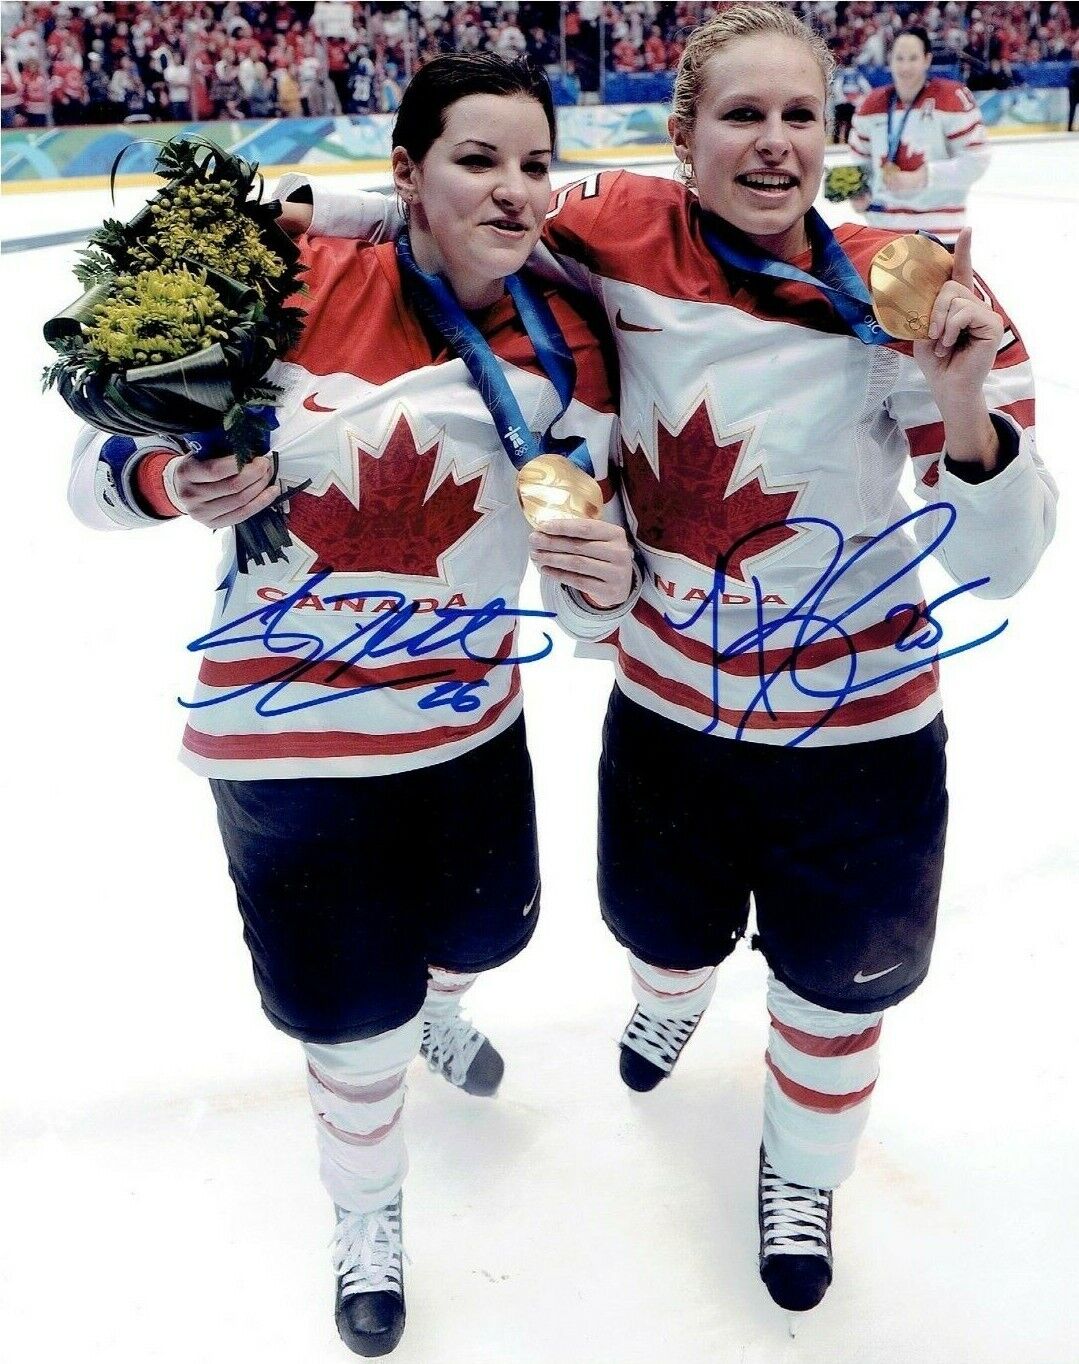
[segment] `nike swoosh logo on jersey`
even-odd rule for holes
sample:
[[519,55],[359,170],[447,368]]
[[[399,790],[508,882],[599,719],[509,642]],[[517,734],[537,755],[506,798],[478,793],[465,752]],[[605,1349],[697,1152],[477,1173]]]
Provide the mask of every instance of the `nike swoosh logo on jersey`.
[[860,970],[853,978],[855,984],[868,983],[888,974],[899,968],[903,963],[897,962],[893,966],[874,973],[865,974]]
[[304,400],[302,406],[307,410],[312,412],[325,413],[336,411],[336,408],[322,406],[317,401],[317,393],[306,396]]
[[646,326],[627,321],[623,316],[620,309],[616,312],[615,324],[618,329],[628,332],[649,333],[656,333],[661,332],[663,328]]

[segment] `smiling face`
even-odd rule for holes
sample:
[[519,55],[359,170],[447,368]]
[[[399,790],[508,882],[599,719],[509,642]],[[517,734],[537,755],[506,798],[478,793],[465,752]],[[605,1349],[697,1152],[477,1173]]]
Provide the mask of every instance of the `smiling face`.
[[672,115],[669,128],[679,160],[690,160],[701,205],[753,239],[763,249],[789,260],[808,246],[803,220],[816,195],[822,174],[825,143],[825,93],[822,72],[812,51],[800,40],[779,33],[748,36],[729,42],[706,61],[692,126],[687,127]]
[[410,236],[417,263],[428,272],[443,274],[466,309],[484,307],[501,297],[504,278],[520,269],[538,240],[549,203],[551,139],[545,112],[537,100],[521,95],[470,94],[447,108],[442,131],[418,164],[400,146],[393,150],[394,183],[410,211]]
[[920,39],[911,35],[900,35],[894,42],[889,66],[897,92],[905,102],[914,97],[926,80],[931,63],[931,54],[926,52]]

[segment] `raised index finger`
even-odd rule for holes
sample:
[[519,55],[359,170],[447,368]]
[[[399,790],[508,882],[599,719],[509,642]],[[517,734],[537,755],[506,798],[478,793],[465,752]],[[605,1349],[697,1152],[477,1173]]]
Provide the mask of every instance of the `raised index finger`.
[[955,245],[953,271],[952,276],[953,280],[973,292],[974,284],[971,247],[972,230],[968,227],[960,232]]

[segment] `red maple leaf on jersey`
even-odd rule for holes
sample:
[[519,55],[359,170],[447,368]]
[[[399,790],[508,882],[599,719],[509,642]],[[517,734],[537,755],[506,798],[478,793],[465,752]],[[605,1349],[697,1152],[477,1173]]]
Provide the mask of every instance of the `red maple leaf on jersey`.
[[[911,150],[906,144],[900,142],[895,159],[895,164],[898,169],[905,171],[916,171],[925,164],[925,155],[920,152]],[[886,152],[881,156],[880,163],[882,168],[888,163],[889,159]]]
[[332,484],[321,496],[301,492],[290,499],[289,531],[318,555],[310,571],[328,570],[339,573],[379,572],[442,578],[440,561],[484,515],[474,505],[483,474],[461,481],[447,473],[435,487],[429,486],[441,441],[437,439],[420,451],[405,416],[400,417],[380,456],[359,448],[359,507]]
[[726,577],[746,582],[745,564],[797,535],[793,527],[775,524],[788,517],[799,493],[795,490],[771,490],[758,467],[733,490],[730,486],[745,438],[717,446],[706,406],[702,402],[676,435],[658,422],[658,478],[641,448],[623,446],[623,486],[626,500],[637,523],[636,538],[648,547],[683,556],[712,570],[721,555],[725,560]]

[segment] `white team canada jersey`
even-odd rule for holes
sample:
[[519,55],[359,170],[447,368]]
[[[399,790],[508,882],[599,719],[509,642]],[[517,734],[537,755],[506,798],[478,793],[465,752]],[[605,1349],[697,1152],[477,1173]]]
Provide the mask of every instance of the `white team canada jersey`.
[[[927,231],[952,244],[965,224],[966,200],[970,187],[986,170],[989,160],[988,138],[976,102],[964,85],[941,78],[932,78],[922,87],[904,121],[906,108],[898,103],[893,86],[879,87],[867,95],[854,117],[848,143],[850,151],[870,172],[872,200],[864,215],[867,224],[900,232]],[[912,171],[927,166],[927,186],[911,195],[897,196],[885,186],[881,172],[889,157],[890,136],[897,136],[902,123],[902,135],[894,161],[901,170]]]
[[[284,485],[311,484],[290,499],[288,559],[237,576],[227,602],[219,590],[213,622],[202,644],[198,683],[183,740],[182,759],[199,773],[226,778],[369,775],[407,770],[454,758],[504,731],[522,711],[520,669],[512,660],[543,651],[545,621],[517,630],[518,592],[528,560],[528,530],[516,497],[515,473],[464,363],[433,345],[404,301],[393,247],[324,240],[308,245],[307,327],[300,345],[267,376],[284,389],[274,440]],[[168,441],[139,441],[87,432],[77,448],[71,486],[72,505],[83,520],[105,527],[150,523],[134,495],[132,471]],[[554,433],[586,438],[602,486],[616,421],[600,351],[579,313],[561,297],[549,297],[578,365],[576,396]],[[545,432],[559,403],[507,298],[480,320],[532,430]],[[590,632],[562,596],[562,623]],[[223,570],[233,562],[232,532],[226,535]]]
[[[1007,467],[979,485],[962,480],[945,467],[943,425],[908,343],[868,346],[848,334],[820,293],[807,284],[728,281],[701,235],[696,197],[672,182],[615,170],[591,178],[556,195],[543,239],[566,274],[594,293],[608,316],[620,357],[621,487],[626,519],[645,563],[640,600],[607,641],[616,647],[618,683],[634,701],[703,733],[776,744],[830,745],[885,737],[919,730],[939,711],[937,655],[970,641],[954,637],[946,608],[924,600],[916,563],[932,550],[960,585],[977,583],[977,595],[1000,598],[1016,591],[1032,571],[1054,528],[1055,488],[1035,455],[1032,375],[1025,348],[1008,323],[986,396],[1016,454]],[[836,235],[861,275],[889,234],[849,224]],[[921,509],[912,514],[897,490],[911,460]]]

